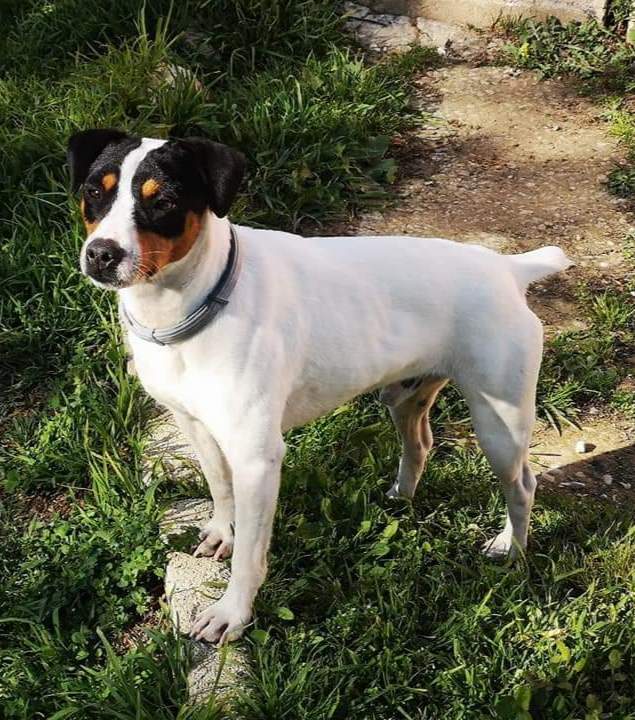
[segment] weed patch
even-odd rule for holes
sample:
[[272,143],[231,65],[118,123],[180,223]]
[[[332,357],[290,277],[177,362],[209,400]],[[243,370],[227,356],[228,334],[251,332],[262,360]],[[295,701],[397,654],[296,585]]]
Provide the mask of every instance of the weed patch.
[[635,342],[635,311],[629,294],[607,291],[593,298],[587,290],[581,292],[581,299],[588,309],[588,328],[582,331],[570,331],[562,333],[552,340],[546,350],[538,389],[537,402],[538,412],[559,430],[562,422],[574,422],[580,409],[593,402],[613,402],[615,390],[628,371],[626,363]]
[[629,91],[633,88],[632,68],[635,61],[635,51],[614,28],[605,27],[594,20],[564,24],[555,18],[550,18],[545,21],[522,20],[507,29],[513,40],[503,51],[507,58],[519,66],[539,71],[543,76],[568,75],[576,76],[587,83],[587,89],[596,88],[611,89],[615,91]]

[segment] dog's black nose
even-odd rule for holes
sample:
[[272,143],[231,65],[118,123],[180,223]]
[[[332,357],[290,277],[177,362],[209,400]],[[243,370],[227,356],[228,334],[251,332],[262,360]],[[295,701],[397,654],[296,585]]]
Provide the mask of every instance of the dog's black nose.
[[125,252],[114,240],[110,239],[97,238],[92,241],[86,249],[86,264],[88,274],[96,279],[100,279],[112,273],[124,256]]

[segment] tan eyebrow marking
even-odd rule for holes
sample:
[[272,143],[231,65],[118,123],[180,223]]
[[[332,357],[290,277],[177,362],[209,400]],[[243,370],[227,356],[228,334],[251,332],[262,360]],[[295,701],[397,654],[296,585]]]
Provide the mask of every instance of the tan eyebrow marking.
[[141,188],[141,194],[144,199],[147,199],[153,196],[158,192],[160,188],[160,184],[155,178],[150,178],[144,182]]
[[103,176],[101,182],[103,187],[106,192],[110,191],[118,182],[116,175],[113,173],[108,173]]

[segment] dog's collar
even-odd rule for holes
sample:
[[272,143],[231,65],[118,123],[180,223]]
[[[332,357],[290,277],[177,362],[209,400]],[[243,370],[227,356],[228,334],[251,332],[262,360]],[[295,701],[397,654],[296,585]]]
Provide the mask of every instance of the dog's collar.
[[230,225],[230,249],[226,265],[218,281],[203,301],[193,312],[171,327],[155,329],[149,328],[141,324],[127,311],[123,302],[120,303],[121,314],[129,329],[139,338],[163,346],[180,342],[191,337],[212,321],[227,303],[237,281],[242,262],[238,241],[234,228]]

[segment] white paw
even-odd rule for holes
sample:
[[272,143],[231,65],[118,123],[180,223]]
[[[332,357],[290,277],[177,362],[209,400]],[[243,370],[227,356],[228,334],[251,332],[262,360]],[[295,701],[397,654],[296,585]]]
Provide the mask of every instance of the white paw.
[[227,600],[225,595],[220,600],[199,613],[194,622],[190,631],[190,637],[197,641],[205,641],[221,645],[239,638],[251,620],[251,609],[242,607],[231,599]]
[[518,547],[513,541],[513,537],[506,532],[502,532],[493,539],[485,542],[482,547],[482,552],[490,558],[495,560],[508,559],[514,559],[518,554]]
[[201,542],[193,553],[195,557],[205,556],[206,557],[213,557],[214,560],[222,560],[231,556],[233,548],[234,538],[233,530],[230,523],[219,523],[213,519],[201,529],[199,536]]
[[406,499],[410,500],[413,498],[413,494],[409,494],[404,492],[400,490],[399,483],[395,482],[391,488],[386,492],[386,496],[390,499]]

